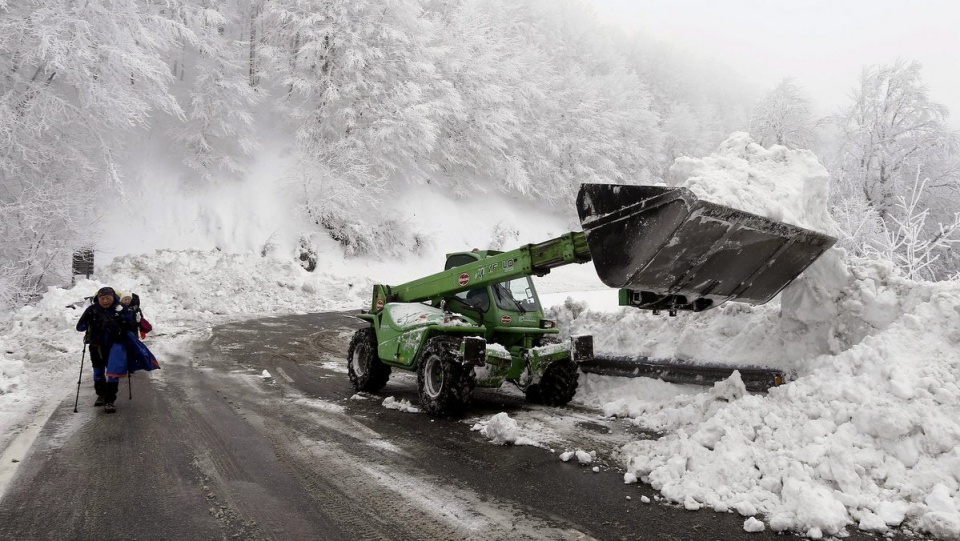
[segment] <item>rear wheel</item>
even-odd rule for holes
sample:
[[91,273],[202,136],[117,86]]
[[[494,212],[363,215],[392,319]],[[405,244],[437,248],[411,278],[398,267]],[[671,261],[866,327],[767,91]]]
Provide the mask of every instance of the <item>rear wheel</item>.
[[351,340],[347,355],[348,365],[348,374],[351,383],[357,391],[376,392],[382,389],[388,381],[391,371],[390,367],[382,363],[378,357],[374,330],[370,328],[365,328],[357,331]]
[[464,366],[459,357],[459,347],[461,339],[444,336],[428,339],[418,365],[418,385],[421,408],[431,415],[452,415],[461,413],[469,401],[471,392],[475,385],[475,374],[472,367]]
[[563,359],[551,363],[545,371],[538,384],[533,384],[526,389],[526,396],[529,401],[550,406],[562,406],[567,404],[575,395],[578,385],[579,372],[576,363],[569,359]]

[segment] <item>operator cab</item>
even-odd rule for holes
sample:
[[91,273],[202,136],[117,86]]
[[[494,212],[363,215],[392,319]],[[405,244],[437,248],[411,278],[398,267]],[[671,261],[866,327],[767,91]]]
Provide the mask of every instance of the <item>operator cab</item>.
[[[477,288],[455,294],[455,298],[471,309],[486,313],[491,308],[491,299],[500,310],[519,313],[538,312],[541,308],[530,276],[524,276],[507,281]],[[449,255],[445,266],[445,270],[477,261],[489,255],[495,255],[501,252],[489,251],[482,252],[460,253]]]

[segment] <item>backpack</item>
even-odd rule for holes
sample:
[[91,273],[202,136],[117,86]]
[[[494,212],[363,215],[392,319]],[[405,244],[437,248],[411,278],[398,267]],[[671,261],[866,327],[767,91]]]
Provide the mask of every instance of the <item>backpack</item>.
[[140,297],[135,293],[131,293],[131,298],[130,309],[134,310],[140,317],[139,326],[139,332],[141,340],[145,338],[147,334],[153,330],[152,326],[143,315],[140,303]]

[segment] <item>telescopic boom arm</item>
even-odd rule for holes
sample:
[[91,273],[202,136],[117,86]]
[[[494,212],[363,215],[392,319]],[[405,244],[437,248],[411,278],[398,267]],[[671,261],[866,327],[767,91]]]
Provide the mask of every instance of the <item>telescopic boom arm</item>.
[[478,261],[456,267],[396,286],[375,286],[374,305],[377,304],[378,288],[383,288],[383,302],[419,302],[437,300],[465,291],[530,275],[544,276],[554,268],[568,264],[590,262],[591,256],[583,232],[572,232],[538,244],[529,244],[513,250],[493,255]]

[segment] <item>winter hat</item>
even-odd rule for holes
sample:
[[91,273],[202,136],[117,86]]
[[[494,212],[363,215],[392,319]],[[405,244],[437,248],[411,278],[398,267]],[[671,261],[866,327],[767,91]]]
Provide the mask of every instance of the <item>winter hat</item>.
[[109,287],[102,287],[97,293],[96,297],[107,296],[115,296],[115,292],[113,288]]

